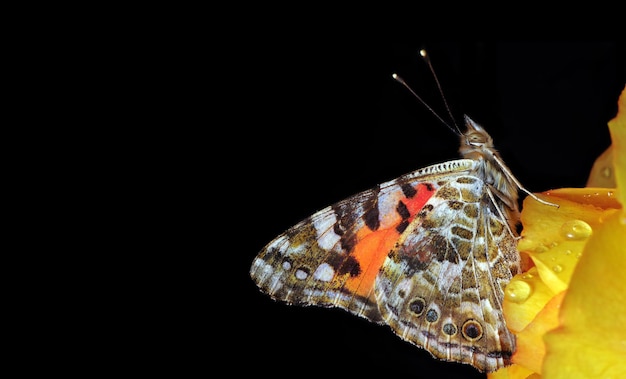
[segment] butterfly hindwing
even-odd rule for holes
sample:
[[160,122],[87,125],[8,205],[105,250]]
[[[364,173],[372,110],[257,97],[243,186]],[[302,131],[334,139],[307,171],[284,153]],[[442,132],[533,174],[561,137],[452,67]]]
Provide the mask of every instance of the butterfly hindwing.
[[457,177],[445,183],[429,200],[416,218],[398,240],[385,262],[376,283],[376,296],[384,321],[402,338],[425,348],[440,359],[469,363],[483,371],[489,371],[510,364],[510,357],[515,348],[514,336],[506,329],[502,309],[504,287],[519,270],[519,256],[508,252],[515,252],[515,238],[506,227],[507,223],[490,200],[486,184],[475,175]]

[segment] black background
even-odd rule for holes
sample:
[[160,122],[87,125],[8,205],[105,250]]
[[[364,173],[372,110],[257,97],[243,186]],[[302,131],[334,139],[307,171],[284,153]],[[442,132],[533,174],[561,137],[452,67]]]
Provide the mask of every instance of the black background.
[[[330,36],[285,35],[285,31],[273,35],[265,33],[236,47],[239,51],[225,76],[232,77],[231,89],[225,99],[227,116],[217,123],[227,136],[213,139],[209,170],[217,193],[210,204],[226,207],[227,218],[219,235],[225,245],[215,252],[213,231],[207,240],[209,253],[220,258],[224,278],[210,292],[211,312],[221,321],[211,324],[209,333],[217,335],[223,327],[229,331],[220,345],[221,353],[240,363],[227,365],[233,373],[250,370],[276,377],[292,377],[305,373],[357,377],[374,374],[459,378],[485,377],[469,366],[435,360],[427,352],[397,338],[388,327],[373,325],[342,310],[285,306],[260,293],[248,275],[250,263],[263,246],[287,228],[320,209],[356,193],[426,165],[458,158],[458,137],[451,132],[390,75],[397,72],[443,119],[449,120],[431,73],[417,53],[422,46],[429,51],[435,70],[458,123],[464,112],[488,130],[507,165],[527,189],[534,192],[564,187],[583,187],[593,162],[611,143],[606,123],[617,113],[616,101],[626,82],[625,44],[608,41],[574,42],[447,42],[335,32]],[[220,167],[223,174],[215,176],[215,167]]]

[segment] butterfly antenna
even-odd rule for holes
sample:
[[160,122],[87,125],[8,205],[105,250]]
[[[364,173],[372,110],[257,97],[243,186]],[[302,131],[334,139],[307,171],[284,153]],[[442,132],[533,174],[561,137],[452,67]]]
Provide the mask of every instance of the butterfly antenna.
[[[421,49],[419,53],[427,64],[430,70],[438,88],[441,97],[448,113],[459,135],[463,134],[459,128],[444,95],[442,88],[431,62],[430,58],[425,49]],[[452,129],[449,125],[447,126]]]
[[458,131],[458,127],[455,123],[456,130],[448,123],[434,110],[418,95],[414,92],[412,88],[399,76],[396,73],[392,74],[393,79],[400,83],[412,93],[435,117],[440,120],[440,122],[449,128],[452,132],[462,134]]

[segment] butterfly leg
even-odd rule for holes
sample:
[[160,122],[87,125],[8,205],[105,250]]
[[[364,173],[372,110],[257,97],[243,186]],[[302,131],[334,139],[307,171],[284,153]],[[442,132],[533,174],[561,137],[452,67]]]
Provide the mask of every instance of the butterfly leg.
[[[510,221],[503,213],[500,207],[496,201],[494,194],[494,192],[498,192],[496,189],[489,185],[488,185],[486,191],[491,201],[494,205],[499,215],[502,219],[506,221],[505,224],[510,235],[516,240],[522,238],[512,231],[509,221]],[[505,205],[511,209],[516,210],[518,209],[513,204],[509,204],[504,200]],[[498,197],[500,200],[501,198],[499,195]]]
[[505,174],[520,190],[524,192],[532,198],[542,204],[552,206],[559,208],[559,205],[541,199],[529,191],[524,187],[522,185],[498,156],[494,154],[490,155],[497,163],[501,169]]

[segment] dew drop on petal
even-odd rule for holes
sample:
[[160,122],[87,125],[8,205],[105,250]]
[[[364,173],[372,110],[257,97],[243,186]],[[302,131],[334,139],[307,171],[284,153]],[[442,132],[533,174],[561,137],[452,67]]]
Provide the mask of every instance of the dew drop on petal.
[[529,298],[532,293],[532,288],[530,284],[522,280],[513,281],[506,287],[505,296],[509,301],[516,303],[521,303],[525,301]]
[[563,271],[563,267],[561,265],[557,264],[553,266],[552,269],[555,273],[559,273]]
[[585,222],[581,220],[571,220],[565,222],[561,227],[560,231],[563,237],[569,240],[580,240],[587,239],[592,233],[592,229],[590,225]]

